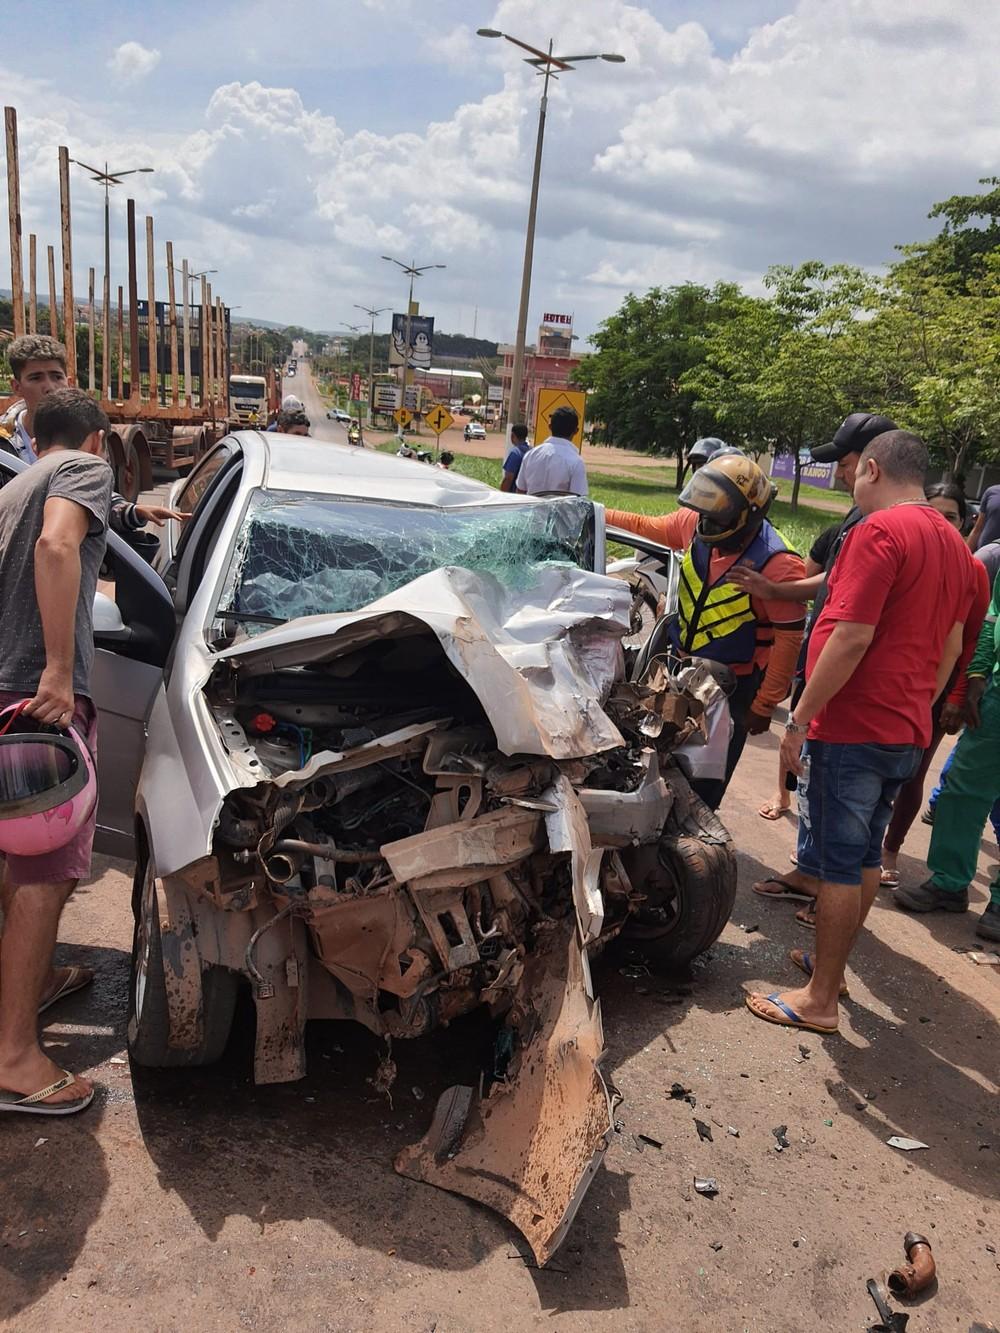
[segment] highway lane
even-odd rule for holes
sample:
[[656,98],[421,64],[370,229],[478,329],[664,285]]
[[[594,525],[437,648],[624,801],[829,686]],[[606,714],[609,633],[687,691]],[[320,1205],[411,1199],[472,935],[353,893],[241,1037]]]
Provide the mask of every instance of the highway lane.
[[289,394],[294,394],[302,401],[311,426],[310,433],[313,438],[321,439],[340,444],[347,444],[347,431],[345,427],[326,417],[326,406],[321,398],[313,376],[310,362],[300,360],[296,374],[293,378],[284,377],[282,387],[282,397]]

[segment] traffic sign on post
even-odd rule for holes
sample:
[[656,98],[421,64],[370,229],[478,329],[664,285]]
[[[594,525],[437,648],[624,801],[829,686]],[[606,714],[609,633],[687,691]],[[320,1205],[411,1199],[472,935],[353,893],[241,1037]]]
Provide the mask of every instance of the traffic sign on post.
[[409,425],[412,420],[412,413],[404,407],[399,407],[393,414],[393,416],[399,426],[404,428]]
[[453,424],[454,417],[442,406],[436,403],[425,416],[424,419],[438,437]]
[[578,428],[572,439],[578,450],[582,449],[586,395],[584,391],[559,388],[539,388],[537,397],[534,436],[534,444],[540,444],[551,435],[550,424],[551,415],[558,407],[570,407],[578,414]]

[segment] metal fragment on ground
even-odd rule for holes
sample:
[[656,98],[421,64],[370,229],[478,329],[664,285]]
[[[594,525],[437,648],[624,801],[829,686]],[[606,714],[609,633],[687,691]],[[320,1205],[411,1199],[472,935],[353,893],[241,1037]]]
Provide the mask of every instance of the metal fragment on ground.
[[694,1118],[694,1124],[699,1137],[703,1141],[714,1142],[711,1128],[708,1124],[696,1118]]
[[898,1136],[892,1136],[887,1139],[887,1145],[905,1151],[910,1151],[926,1149],[930,1146],[918,1140],[910,1138]]
[[707,1196],[714,1196],[719,1192],[717,1182],[714,1178],[694,1178],[694,1187],[697,1193]]

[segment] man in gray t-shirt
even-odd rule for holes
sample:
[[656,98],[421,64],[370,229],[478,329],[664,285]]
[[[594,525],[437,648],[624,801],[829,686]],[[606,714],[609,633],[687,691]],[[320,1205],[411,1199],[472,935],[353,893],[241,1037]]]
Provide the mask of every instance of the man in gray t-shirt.
[[[38,691],[42,677],[48,673],[47,688],[59,680],[64,713],[72,711],[72,700],[64,697],[68,685],[73,696],[89,696],[89,679],[94,653],[92,617],[98,574],[104,554],[113,475],[107,461],[78,449],[54,448],[43,452],[35,466],[19,474],[0,491],[0,690],[30,697]],[[72,670],[54,672],[47,660],[45,634],[36,586],[36,561],[47,557],[36,550],[54,499],[67,501],[83,515],[69,514],[86,526],[78,548],[79,570],[78,593],[75,600]],[[49,723],[60,721],[59,715],[50,716],[47,701],[27,710]]]
[[[34,448],[39,460],[0,489],[0,709],[27,697],[26,712],[38,723],[73,729],[92,750],[96,737],[94,708],[89,696],[89,676],[93,658],[92,608],[106,537],[113,474],[102,456],[108,419],[94,401],[79,389],[61,389],[47,395],[34,414]],[[92,978],[79,968],[54,970],[51,959],[62,909],[80,878],[89,873],[96,810],[69,842],[40,856],[5,853],[0,880],[0,901],[4,916],[0,978],[0,1102],[4,1111],[64,1115],[87,1107],[95,1094],[89,1081],[64,1072],[37,1043],[38,1010]]]

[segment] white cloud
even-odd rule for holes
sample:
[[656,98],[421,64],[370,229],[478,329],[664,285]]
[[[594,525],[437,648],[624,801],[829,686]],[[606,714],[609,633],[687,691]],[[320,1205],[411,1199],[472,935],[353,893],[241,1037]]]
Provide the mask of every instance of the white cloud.
[[[612,311],[629,287],[726,278],[754,284],[769,263],[816,257],[881,265],[892,258],[892,244],[933,232],[924,215],[934,201],[975,186],[995,166],[1000,94],[990,55],[1000,46],[1000,8],[990,0],[752,0],[717,0],[727,46],[719,48],[696,0],[548,0],[540,26],[538,0],[501,0],[476,20],[525,36],[549,31],[579,50],[617,49],[627,64],[586,63],[550,89],[531,314],[548,305],[574,310],[583,333]],[[421,303],[447,329],[478,304],[480,329],[504,340],[513,334],[540,80],[508,43],[480,41],[456,5],[436,22],[418,6],[380,11],[383,0],[359,8],[350,48],[364,51],[367,96],[382,114],[360,128],[344,124],[340,107],[358,91],[327,90],[284,69],[269,87],[262,76],[205,87],[199,114],[165,115],[154,134],[130,127],[125,78],[146,75],[160,55],[131,42],[117,49],[116,105],[72,100],[65,81],[15,78],[10,100],[36,111],[21,116],[22,184],[26,221],[50,240],[58,235],[57,199],[52,187],[53,146],[68,142],[74,157],[150,162],[157,174],[133,181],[137,203],[157,213],[157,236],[172,237],[176,254],[219,269],[219,291],[252,314],[329,327],[348,316],[352,303],[400,304],[401,283],[378,257],[383,251],[448,266],[422,280]],[[100,255],[100,197],[74,186],[75,254],[84,265]],[[389,24],[412,35],[413,81],[380,64],[379,38]],[[306,38],[309,5],[288,0],[305,70],[326,54],[326,39]],[[421,110],[420,80],[441,80],[444,60],[456,103],[437,102],[434,120]],[[399,131],[378,132],[388,106]]]
[[127,84],[136,83],[146,78],[160,64],[161,52],[157,49],[147,48],[135,41],[129,41],[117,46],[107,63],[107,67],[115,78]]

